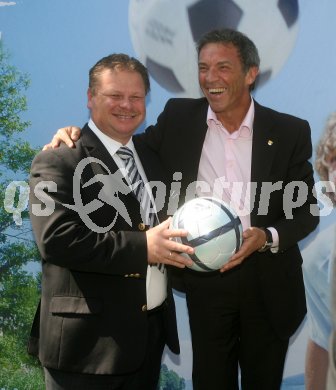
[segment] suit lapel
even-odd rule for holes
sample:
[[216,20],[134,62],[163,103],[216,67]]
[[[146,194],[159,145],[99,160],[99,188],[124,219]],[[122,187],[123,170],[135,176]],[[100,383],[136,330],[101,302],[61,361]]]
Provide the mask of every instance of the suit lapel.
[[147,182],[151,182],[151,190],[156,207],[158,211],[157,213],[159,221],[166,218],[166,209],[165,198],[167,194],[167,190],[169,190],[169,186],[167,186],[167,180],[166,173],[163,168],[159,159],[158,154],[148,147],[146,143],[143,142],[142,138],[138,137],[133,137],[133,142],[139,158],[147,178]]
[[146,144],[138,137],[133,137],[133,142],[139,158],[143,167],[145,173],[148,181],[160,181],[165,182],[164,177],[163,169],[159,163],[158,156],[152,149],[148,148]]
[[269,181],[270,171],[278,145],[278,138],[273,125],[271,116],[267,110],[255,102],[255,114],[253,126],[252,160],[251,165],[251,182]]
[[[95,159],[99,161],[92,161],[90,165],[91,170],[91,174],[83,177],[83,184],[87,183],[92,177],[96,178],[95,182],[101,189],[105,189],[106,193],[105,192],[106,199],[115,196],[112,194],[117,194],[120,200],[127,209],[139,212],[139,203],[133,191],[129,190],[129,185],[127,181],[119,170],[119,168],[105,147],[99,139],[87,125],[82,129],[81,142],[88,158]],[[132,227],[132,223],[129,217],[127,219],[127,213],[122,213],[123,219]],[[113,175],[113,181],[109,180],[107,184],[102,178],[102,175],[106,176]]]
[[86,124],[82,131],[82,135],[81,137],[83,146],[87,153],[88,157],[92,157],[97,159],[101,161],[105,166],[98,164],[93,164],[92,167],[94,174],[111,173],[115,173],[118,169],[118,167],[109,153],[105,147],[99,139]]
[[[105,147],[98,138],[87,125],[83,129],[81,137],[83,146],[88,156],[89,157],[100,160],[96,163],[91,164],[92,171],[94,176],[110,174],[115,174],[119,168]],[[146,146],[138,137],[133,137],[134,145],[142,164],[148,181],[155,182],[153,181],[165,182],[163,169],[159,163],[159,160],[157,154]],[[134,193],[131,192],[127,195],[123,195],[119,192],[119,197],[126,202],[127,198],[127,205],[132,204],[137,208],[139,203]],[[115,185],[118,188],[126,185],[128,187],[127,181],[122,177],[118,175],[113,177]],[[97,181],[98,185],[103,186],[103,182]],[[155,187],[152,195],[156,198]],[[119,178],[122,182],[118,182]]]
[[[104,187],[104,183],[98,179],[103,175],[113,175],[114,188],[118,191],[118,196],[123,199],[127,199],[124,197],[133,198],[138,204],[138,201],[134,193],[125,189],[130,187],[129,186],[127,181],[119,170],[119,168],[110,154],[103,144],[87,125],[83,128],[81,137],[84,150],[86,151],[87,157],[92,159],[90,166],[92,170],[92,178],[94,175],[97,179],[97,184],[102,188]],[[112,196],[112,194],[107,194],[107,196]]]
[[274,122],[271,117],[270,112],[255,102],[255,114],[253,126],[252,160],[251,165],[251,183],[258,183],[257,194],[251,213],[251,222],[252,226],[257,225],[258,213],[261,191],[261,186],[263,182],[272,182],[271,170],[278,146],[278,135],[274,127]]
[[[184,186],[188,186],[190,182],[195,182],[197,179],[202,150],[208,127],[207,122],[207,117],[208,103],[205,98],[201,100],[201,104],[195,112],[195,114],[185,126],[191,127],[191,131],[186,131],[182,133],[178,141],[184,149],[184,153],[181,153],[183,159],[179,164],[184,167],[184,176],[182,179]],[[175,157],[178,158],[178,153]],[[185,136],[185,139],[181,138]]]

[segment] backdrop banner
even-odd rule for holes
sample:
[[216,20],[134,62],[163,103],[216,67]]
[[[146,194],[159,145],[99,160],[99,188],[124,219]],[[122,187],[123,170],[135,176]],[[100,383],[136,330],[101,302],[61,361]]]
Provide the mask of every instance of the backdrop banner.
[[[201,93],[198,86],[195,42],[204,32],[217,27],[235,28],[247,34],[257,45],[261,59],[260,77],[253,96],[261,104],[308,120],[312,129],[313,157],[317,194],[321,209],[321,220],[318,230],[300,243],[304,261],[303,266],[307,297],[308,313],[304,322],[291,340],[285,367],[282,390],[314,389],[310,383],[320,380],[314,374],[326,372],[328,342],[331,330],[330,309],[331,286],[330,277],[335,248],[336,220],[334,206],[336,175],[336,89],[332,82],[336,77],[336,53],[334,49],[336,2],[332,0],[307,1],[299,0],[261,0],[257,2],[242,0],[180,0],[176,1],[162,0],[60,0],[56,1],[34,0],[0,1],[0,283],[0,390],[43,390],[43,377],[38,363],[26,354],[26,345],[34,311],[38,303],[40,283],[40,259],[34,243],[28,213],[28,172],[33,157],[42,146],[50,141],[57,129],[69,125],[82,126],[88,119],[87,101],[88,71],[98,59],[111,53],[125,52],[140,59],[148,67],[151,78],[151,91],[147,101],[147,119],[139,131],[154,122],[170,97],[200,97]],[[182,353],[178,356],[164,351],[162,376],[170,379],[170,389],[192,389],[191,375],[192,353],[187,309],[184,294],[174,291]],[[312,374],[305,377],[305,364]]]

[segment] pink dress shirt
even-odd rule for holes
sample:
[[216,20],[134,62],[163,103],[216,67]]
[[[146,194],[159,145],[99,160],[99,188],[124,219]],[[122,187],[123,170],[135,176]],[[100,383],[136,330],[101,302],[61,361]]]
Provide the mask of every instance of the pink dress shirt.
[[[247,113],[239,128],[234,133],[229,133],[218,120],[215,114],[209,106],[208,110],[207,119],[208,129],[203,146],[198,172],[198,177],[197,196],[213,196],[221,199],[225,202],[230,205],[240,218],[244,231],[251,226],[250,216],[251,208],[251,201],[250,197],[254,195],[254,187],[251,183],[252,138],[253,134],[254,106],[253,99],[251,99],[251,104]],[[277,232],[274,228],[268,227],[272,234],[273,238],[273,246],[272,251],[276,252],[278,247],[279,239]]]

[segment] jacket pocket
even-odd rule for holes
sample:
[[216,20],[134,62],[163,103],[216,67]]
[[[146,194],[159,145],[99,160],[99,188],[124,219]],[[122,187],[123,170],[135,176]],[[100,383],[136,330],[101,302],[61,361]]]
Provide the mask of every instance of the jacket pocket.
[[50,312],[54,314],[99,314],[102,310],[102,303],[100,299],[96,298],[92,298],[71,296],[55,296],[51,298],[50,308]]

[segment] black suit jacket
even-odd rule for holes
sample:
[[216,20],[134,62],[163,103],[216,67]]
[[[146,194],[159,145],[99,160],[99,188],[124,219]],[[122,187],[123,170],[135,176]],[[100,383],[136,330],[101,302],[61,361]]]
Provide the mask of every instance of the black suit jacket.
[[[275,254],[269,252],[253,254],[257,261],[259,279],[264,301],[274,328],[280,337],[288,337],[294,333],[306,313],[304,289],[301,267],[302,259],[297,243],[315,229],[320,219],[311,213],[311,206],[316,215],[316,200],[313,194],[313,170],[309,162],[312,152],[310,129],[308,122],[292,116],[274,111],[255,102],[255,114],[253,126],[253,138],[251,172],[251,181],[257,184],[255,203],[251,213],[251,225],[259,227],[275,227],[279,234],[279,252]],[[206,121],[208,106],[206,99],[173,99],[169,100],[156,125],[148,128],[145,134],[141,135],[152,149],[158,153],[171,181],[174,172],[182,172],[180,200],[179,205],[184,204],[187,186],[196,181],[203,144],[208,127]],[[299,193],[298,206],[290,212],[290,189],[293,181],[301,181],[303,186],[307,191],[307,198],[304,193]],[[268,198],[268,192],[263,192],[261,185],[266,182],[272,183],[281,182],[281,188],[269,194],[269,207],[262,215],[258,210],[260,206],[263,210],[264,201]]]
[[[75,149],[64,147],[39,153],[31,164],[30,195],[31,220],[36,240],[42,259],[42,298],[32,331],[29,348],[31,352],[37,354],[43,366],[60,370],[94,374],[123,374],[136,370],[143,361],[148,335],[146,305],[147,246],[144,226],[141,221],[139,204],[133,193],[118,193],[133,223],[131,227],[110,203],[115,200],[113,191],[125,182],[113,175],[118,168],[103,145],[92,131],[86,125]],[[149,181],[162,179],[162,172],[156,155],[135,138],[134,143]],[[170,288],[164,311],[167,343],[173,352],[179,352],[174,304]],[[51,206],[50,215],[40,216],[36,207],[41,207],[44,211],[49,199]],[[49,182],[49,190],[42,191],[41,181]],[[58,187],[50,186],[53,181]],[[112,228],[102,230],[111,224]],[[93,177],[100,178],[90,182]]]

